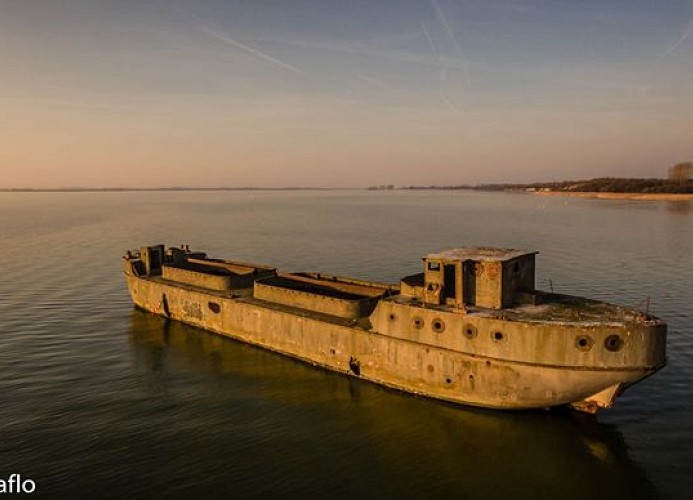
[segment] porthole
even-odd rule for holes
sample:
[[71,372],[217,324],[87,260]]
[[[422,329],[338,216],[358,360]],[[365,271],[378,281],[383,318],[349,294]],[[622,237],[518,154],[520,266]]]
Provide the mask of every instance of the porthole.
[[412,323],[414,327],[414,328],[419,329],[423,328],[424,324],[424,320],[420,317],[419,318],[418,316],[413,318]]
[[466,338],[471,339],[475,338],[476,337],[478,333],[477,329],[474,325],[468,324],[464,326],[463,330],[463,334]]
[[445,324],[441,319],[437,318],[433,320],[432,324],[432,328],[434,332],[438,333],[442,333],[445,329]]
[[576,336],[575,342],[575,346],[580,350],[586,352],[591,349],[593,345],[593,341],[591,337],[586,335]]
[[614,334],[609,336],[605,340],[605,344],[604,342],[605,347],[608,351],[615,352],[620,351],[623,346],[623,341],[619,335]]
[[491,334],[491,336],[492,340],[496,342],[502,342],[505,340],[505,336],[502,332],[498,331],[496,331]]
[[396,319],[396,315],[392,312],[388,314],[388,318],[390,321],[394,321]]
[[208,307],[213,313],[217,314],[219,313],[221,309],[219,304],[215,302],[209,301],[208,303]]

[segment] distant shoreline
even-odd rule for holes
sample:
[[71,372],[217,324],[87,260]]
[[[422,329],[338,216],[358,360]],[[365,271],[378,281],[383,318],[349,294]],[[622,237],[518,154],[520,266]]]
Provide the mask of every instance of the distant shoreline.
[[687,178],[675,179],[647,178],[621,178],[605,177],[584,180],[513,184],[504,183],[498,184],[491,184],[447,186],[440,188],[433,186],[427,187],[412,187],[408,189],[469,189],[479,191],[523,192],[559,196],[569,196],[590,198],[609,199],[688,201],[693,200],[693,181]]
[[[134,187],[116,187],[112,188],[98,187],[30,188],[0,188],[0,193],[107,193],[130,192],[138,193],[159,192],[279,192],[306,191],[322,192],[337,191],[458,191],[491,192],[584,198],[610,200],[675,201],[693,201],[693,180],[688,181],[688,185],[679,191],[672,191],[672,186],[667,181],[638,179],[595,179],[588,181],[564,181],[559,183],[539,184],[496,184],[441,186],[412,186],[396,187],[392,185],[366,188],[317,187],[165,187],[138,188]],[[658,191],[651,188],[653,183],[660,188],[665,187],[667,191]],[[617,190],[608,190],[615,186]]]
[[654,201],[693,201],[693,194],[689,193],[628,193],[606,192],[578,192],[556,191],[533,191],[531,194],[543,196],[554,196],[573,197],[597,199],[618,200],[631,200]]
[[0,188],[0,192],[41,193],[76,193],[99,192],[205,192],[240,191],[321,191],[344,190],[361,190],[364,188],[300,187],[289,187],[273,188],[269,187],[265,188],[261,187],[169,187],[141,188],[77,188]]

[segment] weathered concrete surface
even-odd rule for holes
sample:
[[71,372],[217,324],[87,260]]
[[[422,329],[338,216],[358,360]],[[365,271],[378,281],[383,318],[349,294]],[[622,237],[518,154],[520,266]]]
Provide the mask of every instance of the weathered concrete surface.
[[373,311],[384,291],[379,288],[371,288],[360,285],[347,284],[332,281],[287,274],[281,274],[277,276],[258,280],[254,283],[254,298],[266,301],[344,318],[354,319],[367,316]]
[[202,272],[198,270],[185,269],[167,265],[162,266],[162,278],[169,281],[198,286],[211,290],[225,291],[231,289],[233,276],[226,274],[215,274]]
[[[434,309],[394,299],[381,301],[371,317],[373,329],[383,335],[466,353],[477,356],[527,363],[565,367],[586,368],[632,369],[661,366],[664,362],[665,326],[659,323],[653,325],[643,324],[583,322],[569,323],[545,321],[526,322],[509,320],[491,316],[481,312]],[[618,351],[610,351],[605,347],[606,339],[617,334],[623,342]]]
[[175,283],[156,275],[138,277],[136,255],[124,260],[126,279],[134,303],[142,309],[276,351],[334,370],[398,389],[454,402],[494,408],[537,408],[573,403],[588,411],[611,405],[621,389],[653,373],[664,365],[666,326],[660,320],[606,305],[604,311],[613,313],[608,321],[554,319],[549,313],[552,307],[563,310],[563,305],[523,306],[502,310],[451,304],[430,305],[415,296],[400,294],[380,297],[374,285],[371,298],[364,292],[364,300],[378,303],[369,316],[354,309],[342,310],[343,304],[358,303],[358,296],[337,285],[336,295],[300,292],[307,295],[297,300],[293,295],[296,290],[272,287],[271,293],[263,295],[262,279],[256,285],[254,296],[251,288],[234,295],[205,288],[206,283]]

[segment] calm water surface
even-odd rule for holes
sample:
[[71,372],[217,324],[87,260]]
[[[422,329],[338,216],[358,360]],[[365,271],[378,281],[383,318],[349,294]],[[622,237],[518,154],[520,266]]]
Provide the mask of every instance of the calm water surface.
[[[37,494],[58,498],[207,497],[262,495],[505,498],[690,498],[693,494],[693,210],[692,204],[547,198],[525,195],[454,192],[349,192],[97,193],[0,193],[0,236],[3,245],[0,278],[0,480],[16,472],[37,482]],[[594,418],[553,412],[502,412],[461,408],[413,397],[316,369],[285,358],[132,309],[121,272],[120,257],[125,249],[156,243],[188,244],[214,256],[264,262],[292,271],[320,271],[390,281],[419,270],[421,256],[432,251],[465,245],[493,245],[540,250],[537,287],[632,305],[651,299],[650,310],[669,321],[668,368],[625,393],[615,408]]]

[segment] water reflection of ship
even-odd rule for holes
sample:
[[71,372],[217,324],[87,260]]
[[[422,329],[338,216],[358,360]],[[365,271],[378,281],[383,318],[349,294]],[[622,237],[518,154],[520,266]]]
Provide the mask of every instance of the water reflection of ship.
[[[567,412],[502,412],[462,408],[416,398],[337,374],[326,376],[322,371],[284,357],[134,309],[131,320],[130,339],[136,366],[148,372],[174,377],[183,371],[218,379],[221,375],[237,392],[240,401],[249,390],[270,408],[294,408],[315,413],[315,422],[329,422],[337,433],[354,433],[354,439],[370,442],[368,453],[378,456],[383,465],[379,472],[389,484],[388,492],[407,497],[415,493],[439,494],[444,493],[465,497],[560,498],[653,498],[657,492],[644,473],[629,457],[623,437],[615,426],[598,423],[594,418]],[[358,460],[361,450],[335,452],[335,461]],[[283,425],[291,425],[290,412],[281,412],[289,421]]]

